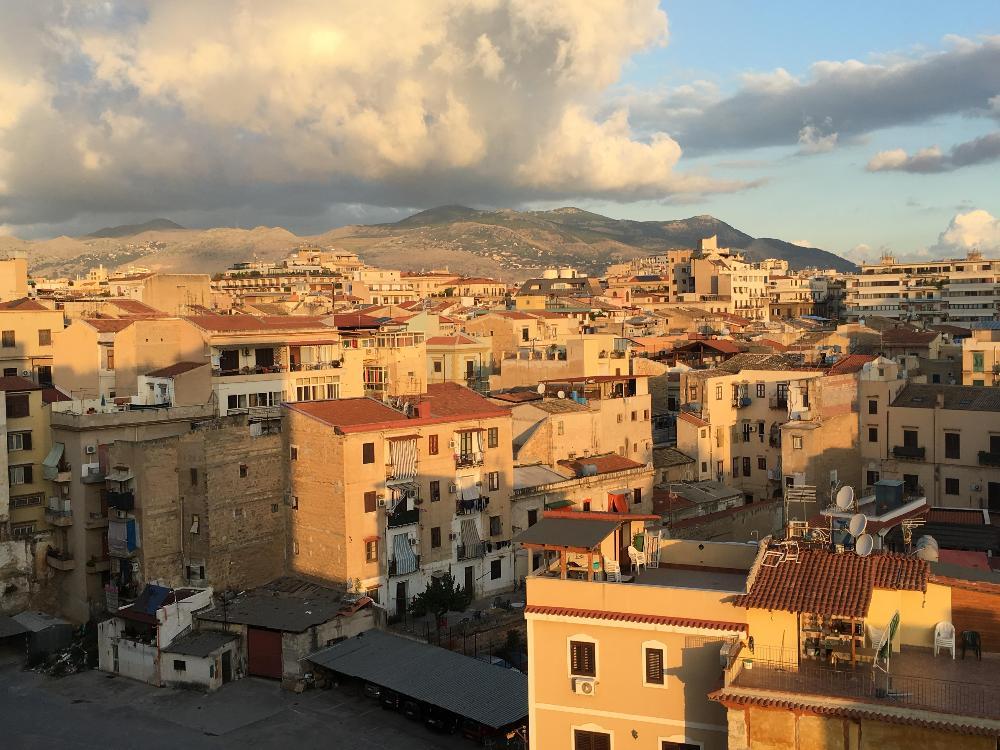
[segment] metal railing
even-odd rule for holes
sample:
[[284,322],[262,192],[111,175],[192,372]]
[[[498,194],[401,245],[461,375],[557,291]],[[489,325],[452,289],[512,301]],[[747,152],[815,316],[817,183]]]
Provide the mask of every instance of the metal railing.
[[484,458],[483,453],[479,452],[474,452],[470,453],[459,453],[454,455],[455,464],[457,468],[464,468],[482,465]]
[[419,519],[419,508],[414,508],[411,510],[402,510],[388,515],[387,522],[388,528],[395,528],[418,523]]
[[388,562],[388,576],[392,577],[409,574],[419,570],[420,564],[420,555],[415,555],[415,565],[408,565],[401,568],[399,561],[395,558],[390,558]]
[[1000,467],[1000,452],[983,451],[979,451],[978,456],[979,464],[985,466]]
[[892,452],[894,458],[899,458],[915,460],[924,460],[926,451],[924,447],[920,446],[900,446],[898,445],[893,447]]
[[456,515],[472,515],[477,514],[486,510],[489,504],[489,497],[481,496],[473,499],[456,500]]
[[456,552],[457,560],[460,561],[480,558],[485,555],[485,543],[480,542],[470,545],[459,545]]

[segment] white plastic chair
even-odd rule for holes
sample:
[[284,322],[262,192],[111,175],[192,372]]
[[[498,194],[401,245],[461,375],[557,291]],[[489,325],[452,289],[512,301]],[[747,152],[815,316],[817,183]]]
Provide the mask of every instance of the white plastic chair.
[[940,649],[950,650],[953,659],[955,659],[956,643],[956,632],[953,624],[946,621],[942,621],[935,626],[934,635],[934,655],[937,656]]
[[615,560],[609,560],[604,560],[604,569],[607,581],[621,583],[622,579],[620,564]]
[[637,574],[641,567],[647,567],[647,557],[644,551],[637,550],[634,546],[630,545],[628,548],[628,553],[634,570]]

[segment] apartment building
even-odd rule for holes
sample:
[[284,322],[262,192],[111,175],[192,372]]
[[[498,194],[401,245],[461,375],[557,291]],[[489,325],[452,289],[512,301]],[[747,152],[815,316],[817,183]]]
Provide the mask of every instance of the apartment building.
[[32,299],[20,298],[0,303],[0,373],[4,376],[17,376],[26,378],[43,385],[51,385],[53,381],[54,336],[63,329],[63,313],[51,309]]
[[[647,748],[651,750],[726,749],[728,728],[725,711],[705,696],[721,686],[720,654],[736,647],[747,631],[747,615],[728,601],[744,592],[757,549],[744,544],[675,540],[660,540],[657,565],[632,570],[626,549],[656,516],[615,513],[546,511],[541,519],[514,540],[539,559],[539,565],[526,580],[526,616],[529,665],[529,727],[531,748]],[[615,562],[623,571],[620,583],[603,572],[612,568]]]
[[[144,486],[136,487],[135,478],[138,465],[117,471],[110,459],[115,441],[138,442],[190,433],[192,425],[216,415],[213,404],[180,407],[131,409],[95,400],[54,402],[51,413],[52,449],[44,464],[44,477],[54,484],[53,495],[60,498],[61,510],[69,512],[54,529],[46,559],[48,567],[55,571],[52,586],[62,614],[78,624],[102,613],[136,591],[125,586],[145,581],[140,547],[144,521],[141,508],[136,518],[136,496],[169,485],[163,473],[144,473]],[[159,528],[154,533],[168,535],[181,533],[179,517]]]
[[26,257],[0,258],[0,302],[6,302],[28,297],[29,292],[28,277],[28,266]]
[[976,386],[1000,386],[1000,321],[984,321],[972,325],[972,336],[962,340],[962,384]]
[[496,363],[495,372],[490,378],[491,390],[531,386],[541,381],[559,378],[575,378],[585,376],[628,376],[632,371],[632,358],[637,346],[631,339],[612,333],[575,333],[563,336],[557,341],[544,346],[533,344],[504,354],[502,359]]
[[539,312],[505,311],[492,310],[460,322],[462,332],[490,342],[492,350],[492,363],[495,367],[511,354],[519,354],[524,349],[542,352],[553,345],[560,346],[568,336],[580,334],[580,327],[578,322],[566,316]]
[[206,274],[157,273],[144,271],[135,273],[111,274],[101,289],[112,296],[137,300],[165,313],[176,316],[191,314],[198,308],[212,308],[212,294],[210,277]]
[[372,268],[363,268],[354,271],[344,287],[347,294],[357,298],[362,304],[373,305],[397,305],[418,300],[422,297],[413,281],[403,277],[400,271]]
[[481,392],[488,390],[491,368],[491,347],[490,342],[459,333],[450,336],[442,335],[428,337],[425,341],[427,365],[426,383],[453,382]]
[[507,588],[513,584],[513,558],[510,497],[513,488],[510,411],[454,383],[429,384],[426,394],[407,400],[399,410],[369,398],[345,398],[335,401],[288,404],[284,434],[289,458],[288,489],[291,507],[289,564],[294,572],[320,579],[354,584],[392,613],[401,614],[436,572],[450,571],[458,583],[480,595]]
[[5,475],[4,501],[0,507],[0,535],[15,539],[30,539],[36,534],[46,531],[50,525],[61,526],[65,513],[61,499],[49,497],[53,494],[43,471],[43,465],[48,459],[50,448],[49,409],[43,398],[43,388],[29,380],[18,376],[0,377],[0,391],[3,397],[4,420],[0,420],[0,431],[3,437],[2,463]]
[[380,330],[362,333],[345,334],[344,345],[348,351],[357,352],[362,358],[364,393],[369,396],[378,398],[408,396],[423,393],[428,380],[427,369],[427,352],[424,333],[409,331],[401,326],[383,326]]
[[827,284],[825,278],[816,278],[806,273],[796,275],[770,275],[768,281],[768,291],[770,298],[770,315],[772,319],[785,318],[796,318],[804,316],[821,315],[827,312],[825,304],[827,300]]
[[544,310],[550,307],[559,307],[565,304],[566,300],[576,298],[589,299],[601,295],[602,289],[599,280],[588,276],[572,268],[561,268],[557,269],[546,269],[541,278],[528,279],[520,286],[514,298],[515,308],[520,311]]
[[970,251],[964,259],[946,259],[899,264],[892,255],[885,255],[877,264],[862,264],[860,273],[846,276],[845,312],[852,321],[874,314],[895,319],[905,319],[936,323],[946,322],[964,324],[996,319],[1000,308],[1000,259],[985,259],[979,251]]

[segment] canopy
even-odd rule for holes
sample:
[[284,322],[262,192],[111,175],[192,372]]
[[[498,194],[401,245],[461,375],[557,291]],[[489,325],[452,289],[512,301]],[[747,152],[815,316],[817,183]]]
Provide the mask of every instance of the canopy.
[[418,567],[417,561],[407,534],[396,534],[393,538],[393,551],[396,564],[396,575],[405,575],[416,571]]

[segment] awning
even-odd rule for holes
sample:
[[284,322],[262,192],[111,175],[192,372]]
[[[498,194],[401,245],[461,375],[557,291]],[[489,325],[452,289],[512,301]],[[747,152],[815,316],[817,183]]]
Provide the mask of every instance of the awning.
[[417,445],[416,438],[389,440],[389,453],[392,472],[394,478],[408,480],[416,476],[417,454]]
[[463,546],[468,550],[474,549],[477,545],[481,544],[481,540],[475,519],[463,519],[461,522],[461,530],[460,534]]
[[456,482],[460,500],[465,501],[474,500],[478,498],[481,494],[476,480],[474,476],[466,476],[462,477],[457,477]]
[[125,520],[111,519],[108,525],[108,551],[115,556],[125,556],[128,552],[128,547],[127,540],[128,532]]
[[106,481],[125,482],[134,478],[134,474],[132,471],[125,469],[116,469],[105,476]]
[[393,537],[393,550],[396,566],[395,570],[397,575],[403,575],[415,572],[418,568],[416,557],[414,553],[407,534],[398,534]]
[[58,468],[61,462],[64,452],[64,443],[54,443],[52,447],[43,462],[43,477],[47,480],[55,480],[58,474]]
[[547,503],[545,503],[545,509],[551,510],[570,507],[576,504],[571,500],[565,499],[561,499],[563,500],[558,500]]

